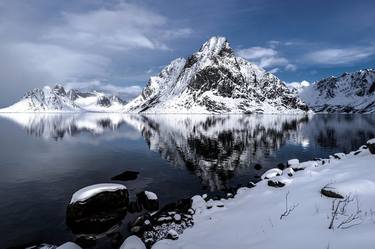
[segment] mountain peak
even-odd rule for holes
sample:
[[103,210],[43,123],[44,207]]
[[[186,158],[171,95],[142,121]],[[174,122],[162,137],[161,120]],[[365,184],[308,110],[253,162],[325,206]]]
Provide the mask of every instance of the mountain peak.
[[255,65],[235,55],[226,38],[214,36],[202,45],[199,51],[184,59],[175,60],[165,67],[158,76],[151,77],[142,94],[127,105],[126,111],[131,112],[162,113],[278,113],[282,112],[289,113],[303,113],[308,110],[307,106],[293,94],[289,90],[278,78]]
[[53,88],[52,90],[54,90],[52,91],[58,95],[66,95],[66,92],[64,88],[61,84],[56,84]]
[[229,44],[229,43],[225,37],[216,36],[212,36],[208,41],[203,44],[199,51],[199,53],[205,54],[209,54],[216,55],[220,54],[220,52],[225,51],[232,53],[233,52]]

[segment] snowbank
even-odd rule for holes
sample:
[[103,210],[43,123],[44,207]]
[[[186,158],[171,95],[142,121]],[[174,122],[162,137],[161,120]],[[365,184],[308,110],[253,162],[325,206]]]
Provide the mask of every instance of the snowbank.
[[[196,211],[194,217],[194,226],[185,230],[177,240],[162,240],[153,245],[152,249],[223,249],[232,248],[241,249],[249,248],[270,249],[279,248],[298,249],[302,248],[307,249],[325,248],[336,249],[349,249],[356,248],[367,249],[374,248],[375,242],[375,155],[371,154],[367,148],[363,146],[357,151],[318,161],[310,161],[301,163],[294,161],[290,164],[304,170],[297,171],[291,176],[285,175],[289,172],[283,172],[283,175],[259,182],[254,188],[243,188],[239,189],[234,199],[220,200],[222,205],[212,205],[212,200],[206,201],[200,196],[193,197],[193,207]],[[328,186],[343,195],[342,199],[330,198],[320,194],[321,189]],[[277,188],[267,185],[268,181],[274,181],[284,179],[285,186]]]
[[76,244],[72,242],[67,242],[62,245],[56,248],[57,249],[82,249],[81,247]]
[[74,193],[70,202],[70,204],[77,202],[81,202],[86,200],[102,192],[112,192],[123,189],[127,189],[124,185],[118,184],[108,183],[105,183],[101,184],[97,184],[89,186],[86,187],[81,189]]
[[129,237],[128,237],[123,243],[120,248],[121,249],[146,249],[146,247],[144,243],[143,243],[141,239],[134,235]]

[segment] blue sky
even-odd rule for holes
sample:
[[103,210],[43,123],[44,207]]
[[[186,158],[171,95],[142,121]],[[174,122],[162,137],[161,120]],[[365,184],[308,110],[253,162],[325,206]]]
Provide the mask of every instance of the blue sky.
[[46,0],[1,0],[0,8],[0,106],[9,104],[21,96],[26,90],[48,84],[61,83],[72,87],[92,86],[120,92],[131,96],[137,94],[146,83],[149,77],[158,73],[161,68],[177,57],[186,57],[198,49],[205,40],[214,35],[226,36],[237,54],[266,68],[286,82],[307,80],[314,81],[324,77],[375,66],[375,24],[374,19],[375,1],[336,1],[254,0],[250,1],[222,0],[187,0],[183,1],[161,0],[116,1],[104,0],[74,0],[68,1]]

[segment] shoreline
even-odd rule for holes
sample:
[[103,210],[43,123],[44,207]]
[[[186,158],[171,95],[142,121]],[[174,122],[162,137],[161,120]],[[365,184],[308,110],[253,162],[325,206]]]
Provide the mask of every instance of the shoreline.
[[[375,228],[375,172],[371,172],[375,162],[375,155],[370,153],[367,145],[347,154],[337,153],[326,159],[298,163],[299,167],[305,169],[293,172],[292,176],[285,175],[284,170],[282,175],[259,181],[254,188],[239,188],[233,199],[210,200],[206,201],[200,196],[193,196],[193,208],[196,212],[193,216],[194,226],[185,230],[177,240],[164,239],[157,242],[151,248],[156,249],[189,248],[246,248],[253,247],[265,249],[278,247],[287,248],[354,248],[354,246],[361,248],[371,248],[375,243],[375,238],[371,235]],[[332,198],[323,195],[324,186],[341,194],[343,198]],[[345,209],[342,213],[332,214],[332,206]],[[285,183],[282,187],[271,187],[269,181]],[[299,238],[306,238],[300,242],[293,239]]]

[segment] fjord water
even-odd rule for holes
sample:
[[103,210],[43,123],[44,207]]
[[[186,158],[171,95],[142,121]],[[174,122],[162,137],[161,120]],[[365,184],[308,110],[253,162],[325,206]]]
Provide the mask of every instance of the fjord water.
[[[370,138],[375,137],[375,115],[317,115],[307,116],[285,115],[133,115],[85,113],[83,114],[2,114],[0,121],[0,235],[0,247],[5,248],[43,242],[54,244],[60,244],[66,241],[74,241],[76,237],[65,224],[65,213],[72,194],[77,190],[91,184],[114,182],[125,184],[128,188],[132,200],[138,192],[146,189],[157,193],[162,205],[171,202],[197,194],[218,191],[251,181],[256,181],[265,170],[291,158],[297,158],[303,161],[319,157],[324,157],[337,152],[348,152],[356,149]],[[114,176],[127,170],[140,172],[137,179],[124,182],[110,180]],[[127,215],[123,222],[112,231],[127,236],[127,222],[137,215]],[[103,233],[97,243],[92,248],[110,247],[110,235]],[[262,168],[254,169],[255,164],[261,164]]]

